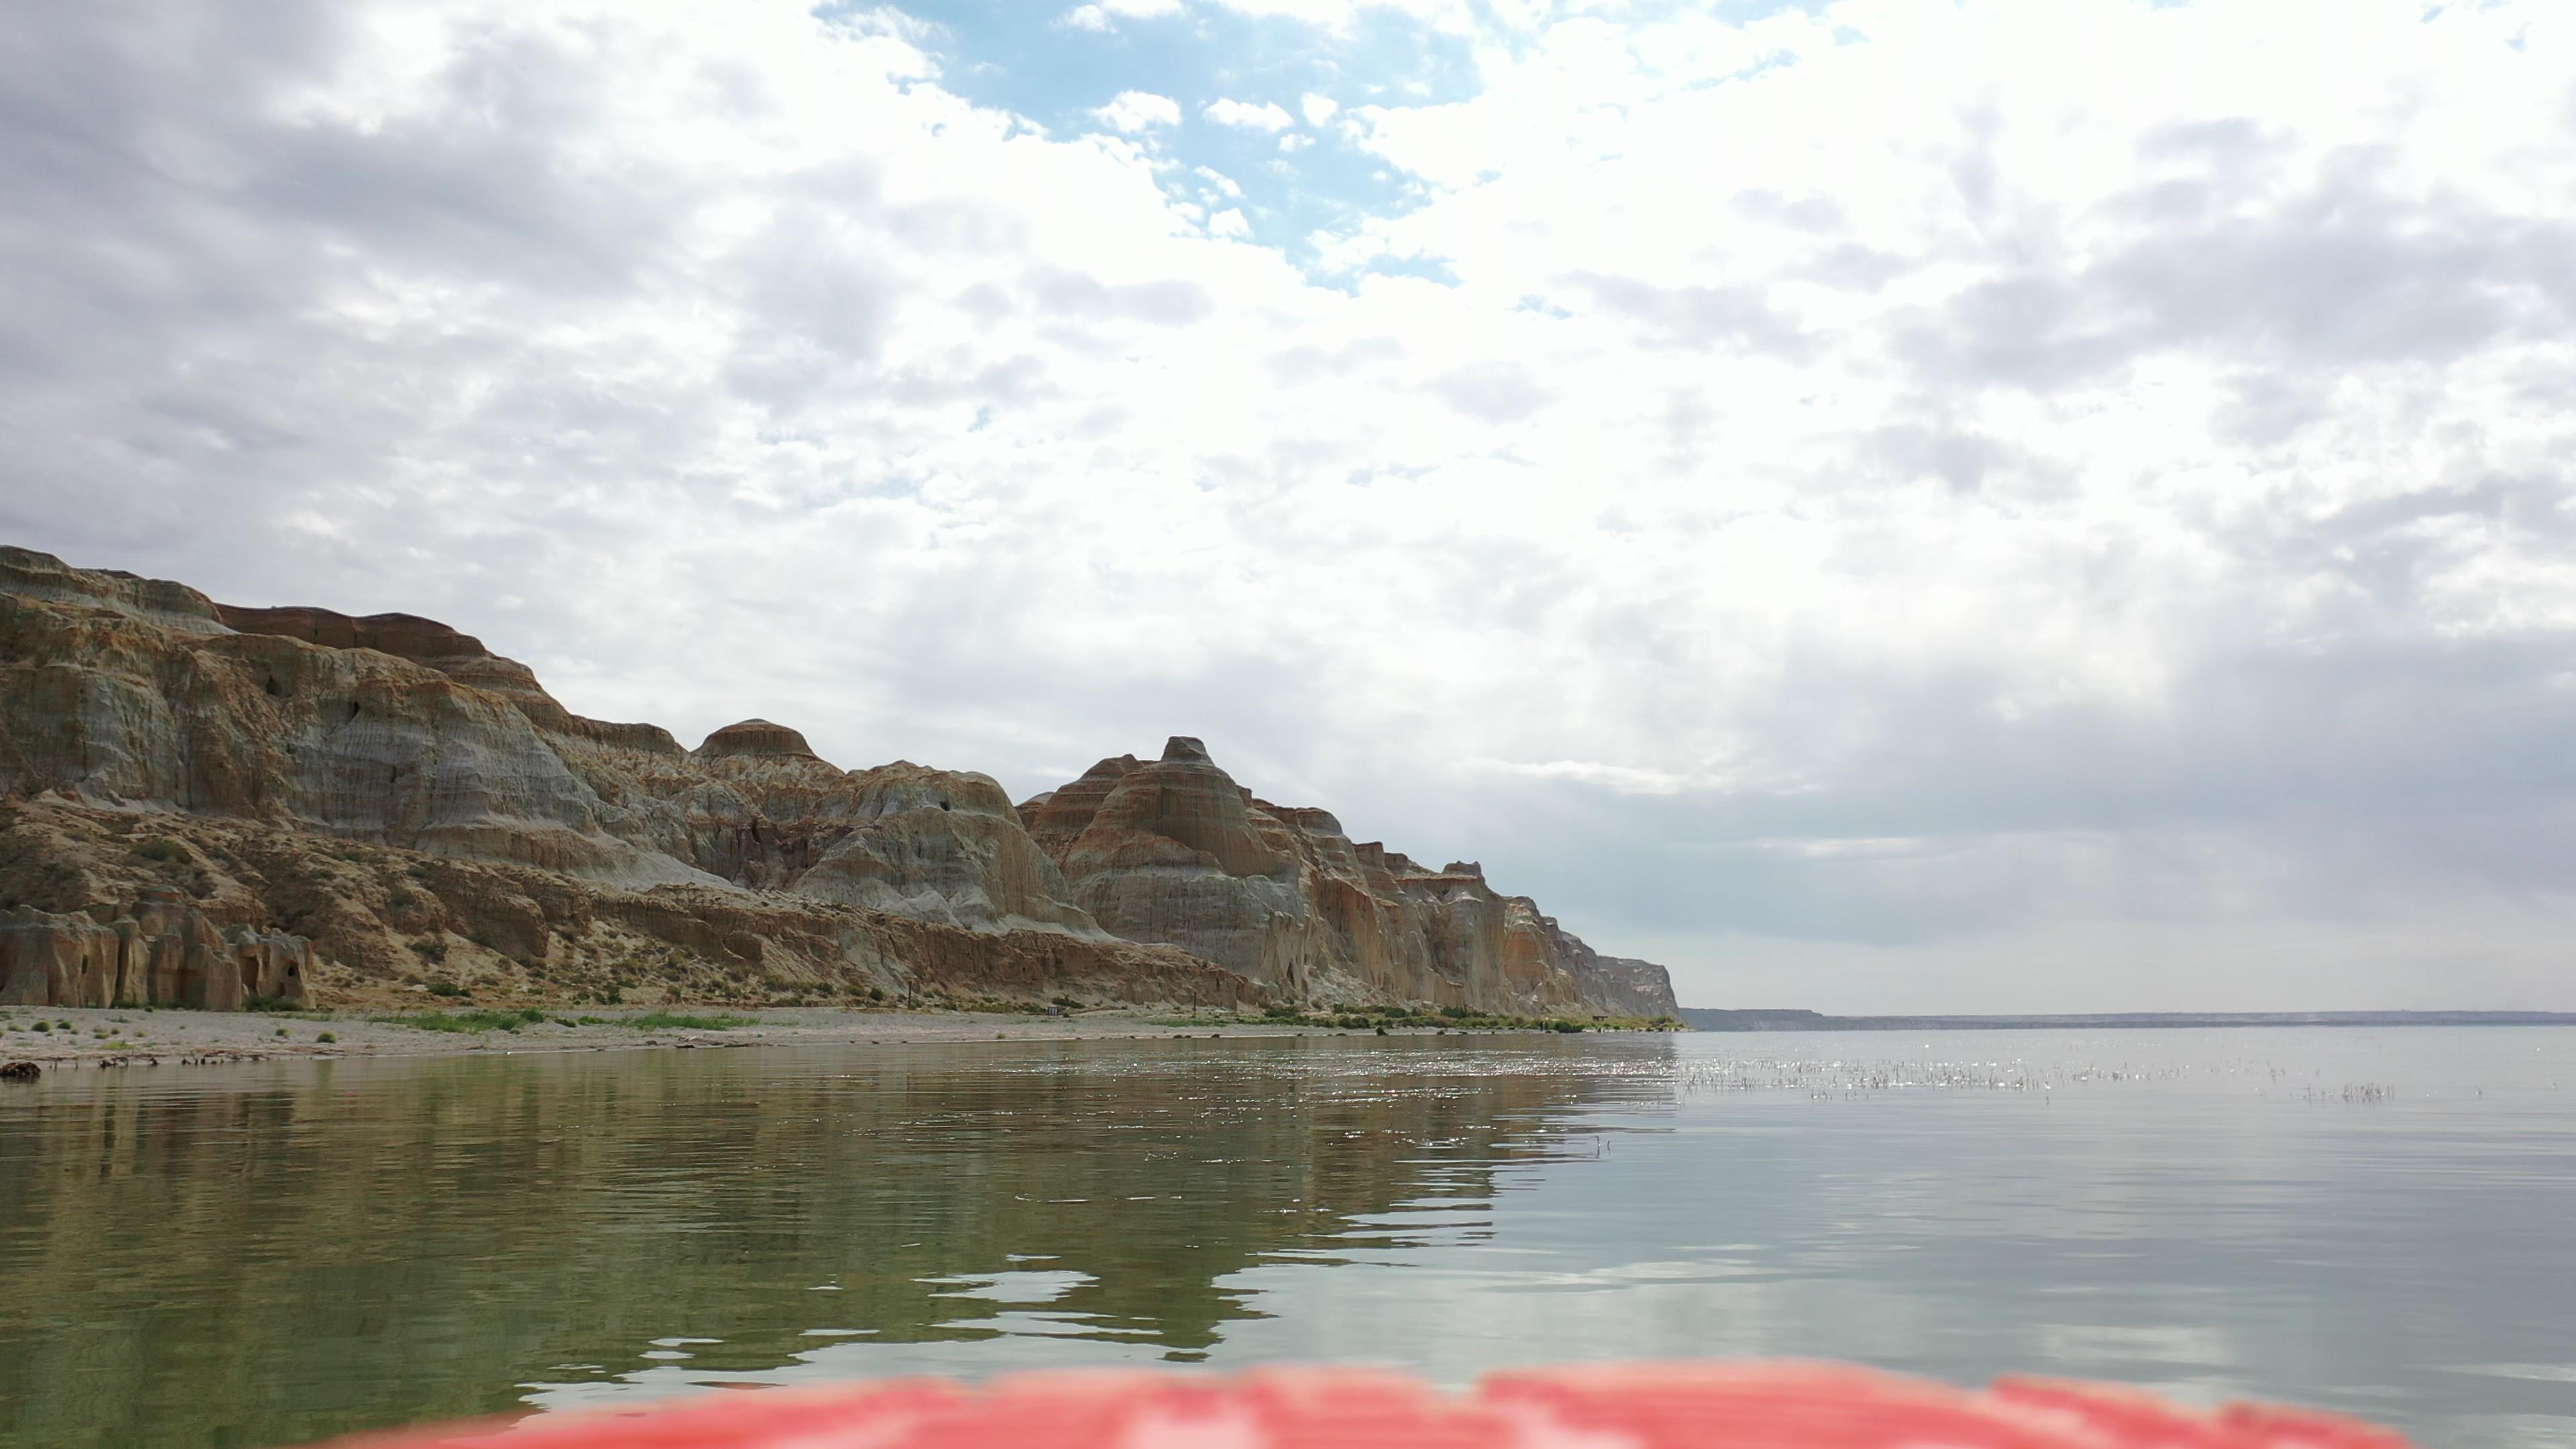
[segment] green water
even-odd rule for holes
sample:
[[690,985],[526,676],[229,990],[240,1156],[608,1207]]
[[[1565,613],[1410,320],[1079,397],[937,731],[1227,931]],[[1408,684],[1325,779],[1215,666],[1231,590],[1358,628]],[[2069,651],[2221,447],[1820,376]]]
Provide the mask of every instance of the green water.
[[549,1408],[734,1383],[1119,1362],[1237,1365],[1282,1358],[1399,1362],[1453,1383],[1500,1365],[1573,1357],[1782,1354],[1843,1356],[1967,1382],[2012,1369],[2119,1378],[2202,1399],[2248,1393],[2332,1404],[2413,1428],[2429,1446],[2576,1443],[2576,1031],[2432,1030],[1185,1041],[642,1052],[65,1072],[0,1093],[0,1446],[270,1445],[439,1416]]

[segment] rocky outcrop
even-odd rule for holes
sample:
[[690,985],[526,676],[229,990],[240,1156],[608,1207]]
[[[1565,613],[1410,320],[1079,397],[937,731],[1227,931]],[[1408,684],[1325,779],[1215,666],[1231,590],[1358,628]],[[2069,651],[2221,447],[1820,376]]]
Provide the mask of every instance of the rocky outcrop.
[[980,930],[1049,929],[1096,940],[1109,935],[1072,900],[1059,866],[1031,839],[998,782],[985,775],[940,771],[900,761],[852,776],[855,808],[841,837],[794,884],[795,894]]
[[184,586],[68,567],[47,555],[0,547],[0,910],[14,906],[6,989],[63,1005],[104,999],[222,1004],[352,984],[475,975],[517,992],[654,990],[740,1000],[742,992],[1051,992],[1077,997],[1238,1004],[1268,999],[1381,1000],[1606,1015],[1655,1015],[1661,971],[1639,962],[1611,968],[1523,898],[1497,895],[1472,863],[1431,871],[1374,844],[1353,844],[1330,814],[1257,801],[1184,736],[1151,763],[1122,755],[1015,810],[992,777],[900,762],[849,772],[821,758],[798,730],[758,718],[723,727],[689,751],[657,726],[593,721],[566,710],[526,667],[456,629],[417,616],[219,605]]
[[1210,761],[1195,740],[1175,737],[1160,760],[1146,765],[1129,755],[1102,762],[1026,816],[1029,833],[1060,867],[1078,906],[1115,936],[1172,944],[1299,998],[1310,994],[1312,972],[1295,926],[1304,922],[1300,861],[1284,827],[1266,814],[1256,819],[1248,795]]
[[161,893],[121,910],[99,905],[84,914],[53,914],[22,904],[0,919],[0,1005],[71,1007],[160,1004],[227,1010],[258,999],[297,1005],[306,1001],[315,957],[308,939],[249,926],[222,927],[173,893]]
[[654,725],[610,723],[575,716],[549,695],[526,664],[491,653],[480,640],[436,621],[401,613],[354,617],[315,607],[250,608],[212,604],[216,619],[238,633],[289,638],[331,649],[367,649],[426,666],[450,678],[507,699],[540,728],[655,754],[680,755],[683,750],[668,732]]
[[1476,862],[1456,862],[1431,871],[1375,842],[1353,843],[1330,812],[1258,801],[1214,763],[1198,739],[1175,736],[1155,762],[1124,756],[1102,760],[1078,779],[1022,804],[1029,835],[1061,866],[1076,903],[1109,932],[1134,940],[1166,941],[1299,999],[1419,1001],[1497,1011],[1583,1012],[1603,1016],[1662,1016],[1673,1008],[1662,968],[1640,962],[1611,965],[1524,898],[1492,891]]

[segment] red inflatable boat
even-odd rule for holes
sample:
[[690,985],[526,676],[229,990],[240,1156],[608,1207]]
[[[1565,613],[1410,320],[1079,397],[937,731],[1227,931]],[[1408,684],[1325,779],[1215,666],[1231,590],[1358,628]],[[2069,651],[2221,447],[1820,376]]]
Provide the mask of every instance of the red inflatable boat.
[[829,1387],[720,1393],[665,1404],[410,1430],[338,1440],[335,1449],[970,1449],[2408,1449],[2398,1434],[2336,1415],[2243,1403],[2211,1411],[2183,1408],[2135,1390],[2054,1380],[2006,1379],[1978,1392],[1867,1370],[1833,1365],[1657,1363],[1566,1367],[1494,1374],[1467,1395],[1447,1394],[1401,1374],[1349,1369],[1275,1369],[1225,1379],[1139,1370],[1024,1374],[975,1388],[942,1380],[898,1380]]

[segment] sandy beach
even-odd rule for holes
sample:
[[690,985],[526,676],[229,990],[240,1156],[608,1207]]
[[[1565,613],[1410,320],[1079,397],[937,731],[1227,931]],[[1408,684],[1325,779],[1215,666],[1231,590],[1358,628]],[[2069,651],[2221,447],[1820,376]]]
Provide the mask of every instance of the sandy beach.
[[[31,1061],[44,1071],[109,1065],[164,1066],[281,1058],[436,1055],[501,1052],[667,1049],[804,1044],[877,1044],[985,1040],[1074,1040],[1351,1034],[1333,1027],[1214,1018],[1185,1024],[1170,1011],[1103,1009],[1057,1016],[982,1012],[852,1011],[821,1008],[690,1008],[668,1012],[610,1008],[563,1008],[510,1029],[446,1030],[414,1023],[473,1019],[482,1014],[469,1007],[451,1012],[306,1014],[0,1007],[0,1064]],[[1434,1029],[1397,1027],[1399,1034],[1434,1034]],[[693,1021],[743,1022],[733,1026],[696,1025]]]

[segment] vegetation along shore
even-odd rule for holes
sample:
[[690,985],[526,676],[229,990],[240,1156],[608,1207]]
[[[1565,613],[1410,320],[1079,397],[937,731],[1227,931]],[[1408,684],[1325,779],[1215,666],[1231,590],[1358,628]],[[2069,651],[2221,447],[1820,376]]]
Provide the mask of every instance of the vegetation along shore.
[[1531,1018],[1386,1007],[1326,1011],[1182,1012],[1166,1009],[1009,1009],[999,1004],[940,1011],[809,1008],[590,1009],[452,1004],[429,1009],[370,1013],[291,1010],[232,1012],[151,1008],[0,1008],[0,1064],[31,1063],[41,1069],[194,1065],[289,1057],[355,1057],[699,1047],[882,1045],[929,1042],[1074,1041],[1186,1037],[1379,1035],[1676,1030],[1675,1020]]

